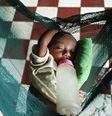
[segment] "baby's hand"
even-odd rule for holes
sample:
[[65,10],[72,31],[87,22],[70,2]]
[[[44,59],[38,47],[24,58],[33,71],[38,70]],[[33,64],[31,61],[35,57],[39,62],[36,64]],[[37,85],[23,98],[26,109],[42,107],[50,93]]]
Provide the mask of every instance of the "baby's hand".
[[79,92],[80,102],[82,102],[84,98],[82,90],[79,90]]

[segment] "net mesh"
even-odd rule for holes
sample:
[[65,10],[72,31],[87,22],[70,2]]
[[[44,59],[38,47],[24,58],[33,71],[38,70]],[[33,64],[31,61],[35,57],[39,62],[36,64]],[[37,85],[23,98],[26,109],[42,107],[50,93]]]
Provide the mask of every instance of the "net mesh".
[[[13,10],[16,10],[22,14],[26,17],[33,21],[37,21],[36,34],[39,37],[47,28],[50,29],[63,30],[69,32],[74,35],[77,40],[82,39],[85,37],[91,37],[93,44],[93,59],[92,66],[88,80],[86,81],[82,87],[82,90],[86,92],[87,94],[83,103],[82,106],[83,108],[87,103],[88,99],[91,97],[94,90],[101,82],[104,77],[111,71],[111,61],[108,70],[103,67],[108,60],[112,61],[112,9],[107,10],[94,13],[90,13],[78,15],[74,15],[70,17],[64,18],[64,19],[57,17],[50,19],[28,9],[23,3],[18,0],[6,0],[4,4],[1,0],[0,5],[3,6],[6,4],[14,9],[11,11],[5,8],[6,9],[0,11],[1,15],[0,16],[0,42],[2,43],[0,46],[0,53],[4,52],[3,55],[7,60],[0,62],[0,93],[1,91],[0,98],[0,109],[4,115],[5,116],[10,116],[21,115],[19,116],[25,115],[29,116],[33,115],[44,116],[46,113],[46,116],[52,116],[59,115],[53,111],[39,100],[40,99],[35,98],[26,88],[19,83],[19,78],[22,76],[19,69],[18,70],[19,63],[15,63],[11,60],[11,56],[20,57],[25,58],[25,53],[26,55],[25,49],[27,48],[23,42],[22,44],[21,38],[25,36],[20,36],[20,32],[19,34],[18,31],[13,31],[17,30],[15,26],[13,30],[11,27],[10,28],[10,23],[7,23],[6,18],[12,14],[13,14]],[[4,51],[2,46],[4,43],[4,41],[7,41],[7,44],[9,51]],[[4,20],[3,15],[6,10],[7,12],[6,17]],[[12,76],[12,73],[16,71],[17,72],[15,76]],[[33,24],[31,23],[27,23],[26,21],[26,25],[30,26]],[[8,65],[6,68],[6,64],[9,64],[9,68]],[[17,41],[21,41],[21,45],[19,42]],[[27,32],[27,28],[25,28],[26,30]],[[19,53],[18,55],[16,54]]]

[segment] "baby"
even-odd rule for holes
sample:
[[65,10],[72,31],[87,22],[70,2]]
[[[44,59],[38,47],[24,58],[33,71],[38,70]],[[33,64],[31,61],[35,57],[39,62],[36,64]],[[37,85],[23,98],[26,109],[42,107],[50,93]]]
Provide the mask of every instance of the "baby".
[[[32,48],[32,52],[30,56],[30,80],[32,85],[46,98],[55,104],[56,104],[56,74],[57,66],[61,60],[68,59],[72,61],[73,61],[74,57],[76,56],[74,55],[76,51],[77,43],[76,39],[70,34],[69,33],[55,30],[47,30],[47,31],[43,33],[38,42],[38,45],[34,45]],[[82,96],[81,95],[80,93],[80,99]]]
[[68,33],[64,32],[58,32],[55,30],[50,30],[52,31],[48,31],[44,34],[43,35],[40,39],[39,41],[37,55],[41,57],[45,56],[45,55],[47,51],[47,46],[49,49],[49,51],[52,56],[53,56],[54,60],[57,64],[62,60],[64,59],[68,59],[73,60],[74,53],[77,45],[77,42],[73,36]]

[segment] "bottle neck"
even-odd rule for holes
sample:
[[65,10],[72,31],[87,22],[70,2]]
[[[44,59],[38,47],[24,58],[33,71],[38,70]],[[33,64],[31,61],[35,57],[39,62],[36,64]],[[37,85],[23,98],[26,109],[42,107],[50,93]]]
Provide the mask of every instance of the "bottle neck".
[[58,65],[58,67],[63,64],[67,64],[72,66],[73,68],[74,66],[71,60],[65,59],[63,60],[61,60]]

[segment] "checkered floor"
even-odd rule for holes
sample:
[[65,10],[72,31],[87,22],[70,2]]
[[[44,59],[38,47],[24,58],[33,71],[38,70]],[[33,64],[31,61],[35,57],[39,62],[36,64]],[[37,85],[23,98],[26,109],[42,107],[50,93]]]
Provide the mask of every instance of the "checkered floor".
[[[5,38],[1,38],[0,36],[0,59],[2,63],[9,71],[20,83],[25,84],[30,84],[29,77],[29,55],[31,52],[31,48],[33,44],[37,43],[37,41],[40,35],[37,35],[37,28],[39,24],[40,23],[35,22],[32,20],[27,18],[23,15],[18,12],[17,10],[10,6],[9,5],[9,4],[4,1],[6,0],[2,0],[1,3],[5,4],[5,6],[0,6],[0,15],[8,24],[11,28],[11,31],[15,33],[15,34],[10,36],[10,39],[6,40]],[[46,0],[21,0],[21,2],[25,5],[31,10],[36,12],[42,15],[50,18],[57,17],[65,18],[76,14],[81,14],[89,12],[94,12],[104,10],[110,8],[112,8],[112,0],[96,0],[92,1],[88,0],[50,0],[52,1]],[[16,35],[16,39],[15,39],[11,39],[13,37]],[[40,33],[41,34],[43,30],[41,28]],[[24,50],[24,52],[21,52],[21,50]],[[108,66],[108,63],[105,65]],[[16,49],[15,49],[13,48],[17,48],[17,51]],[[20,48],[18,49],[17,47],[18,47]],[[16,66],[16,70],[15,68]]]
[[[42,25],[40,31],[37,35],[38,28],[38,24],[40,27],[40,24],[26,17],[20,13],[13,7],[11,7],[7,2],[6,4],[5,0],[1,0],[3,1],[0,1],[0,17],[2,17],[7,24],[11,27],[11,31],[14,32],[15,35],[9,35],[9,39],[6,40],[4,36],[4,38],[0,36],[0,60],[1,62],[11,74],[15,77],[17,81],[25,85],[30,85],[29,76],[29,56],[31,52],[31,48],[33,44],[37,43],[37,41],[39,38],[39,37],[44,30]],[[73,15],[86,13],[90,12],[94,12],[101,11],[107,9],[112,8],[112,0],[20,0],[21,2],[31,10],[36,12],[42,15],[50,18],[57,17],[65,18]],[[109,65],[109,62],[107,62],[105,66],[106,67],[110,66]],[[1,5],[2,3],[4,6]],[[15,37],[16,34],[16,39]],[[25,52],[20,52],[23,51]],[[16,49],[17,47],[17,51]]]

